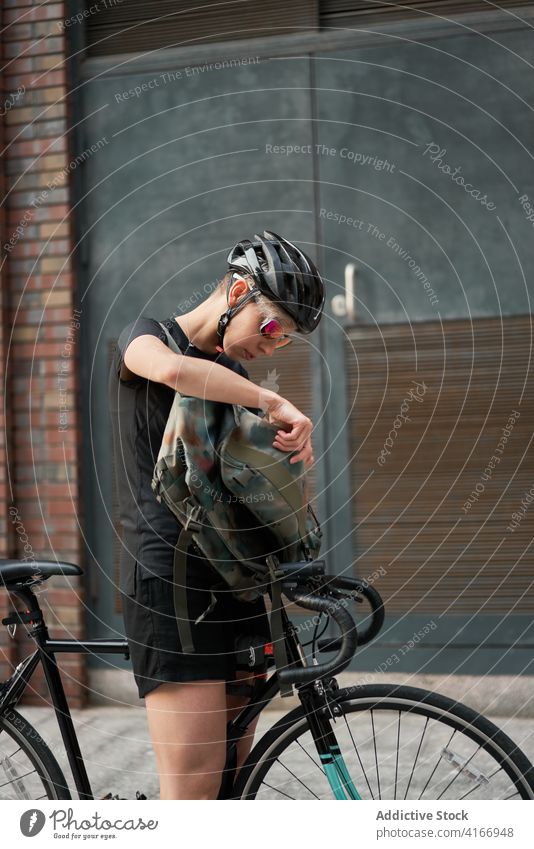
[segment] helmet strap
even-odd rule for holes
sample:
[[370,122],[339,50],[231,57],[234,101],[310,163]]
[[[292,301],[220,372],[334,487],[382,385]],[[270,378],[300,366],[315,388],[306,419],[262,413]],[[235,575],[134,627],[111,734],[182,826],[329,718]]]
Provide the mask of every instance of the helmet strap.
[[[216,346],[216,350],[220,353],[224,353],[223,343],[224,335],[230,320],[242,307],[256,295],[258,290],[255,286],[247,292],[238,303],[233,306],[228,308],[219,318],[217,328],[217,335],[219,344]],[[233,282],[233,278],[228,282],[227,291],[227,298],[228,300],[229,289]]]

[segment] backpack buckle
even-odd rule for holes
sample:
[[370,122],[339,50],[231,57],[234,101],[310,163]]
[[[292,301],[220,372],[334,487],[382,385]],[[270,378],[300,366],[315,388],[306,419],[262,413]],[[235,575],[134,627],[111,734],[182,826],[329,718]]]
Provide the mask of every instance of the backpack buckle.
[[190,530],[195,533],[200,532],[202,528],[202,524],[199,520],[204,512],[204,508],[200,505],[195,505],[188,513],[187,517],[184,524],[184,530]]

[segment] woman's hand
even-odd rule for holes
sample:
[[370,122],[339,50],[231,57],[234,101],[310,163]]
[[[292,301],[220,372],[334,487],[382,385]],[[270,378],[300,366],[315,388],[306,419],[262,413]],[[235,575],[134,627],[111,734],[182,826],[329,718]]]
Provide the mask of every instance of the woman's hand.
[[[306,470],[312,466],[314,462],[313,447],[312,448],[311,438],[309,438],[300,452],[288,461],[292,464],[297,462],[303,459]],[[285,447],[283,441],[278,442],[278,435],[277,439],[273,445],[283,451],[289,451],[296,450],[293,448]],[[283,440],[283,437],[287,434],[280,435],[280,440]]]
[[266,416],[269,422],[284,425],[284,429],[280,429],[276,435],[273,445],[280,450],[286,452],[299,452],[289,459],[291,464],[303,459],[306,469],[314,463],[313,448],[311,442],[311,434],[313,427],[311,420],[302,413],[286,399],[279,398],[269,406]]

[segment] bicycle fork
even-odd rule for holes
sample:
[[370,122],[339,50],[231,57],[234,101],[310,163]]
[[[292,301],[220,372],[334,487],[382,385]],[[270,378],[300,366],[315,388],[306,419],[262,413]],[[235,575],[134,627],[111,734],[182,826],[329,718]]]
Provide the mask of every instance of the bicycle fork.
[[327,714],[330,710],[328,698],[321,681],[316,681],[312,688],[304,687],[299,689],[299,696],[307,717],[311,733],[313,737],[323,770],[336,800],[358,800],[362,799],[352,781]]

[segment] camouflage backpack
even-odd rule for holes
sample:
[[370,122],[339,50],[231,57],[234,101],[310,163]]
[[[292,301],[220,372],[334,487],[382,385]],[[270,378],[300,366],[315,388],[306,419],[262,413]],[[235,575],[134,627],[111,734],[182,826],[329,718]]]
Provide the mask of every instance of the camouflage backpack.
[[[304,462],[288,463],[292,454],[283,452],[271,445],[278,426],[271,424],[244,407],[181,395],[177,391],[167,422],[152,481],[152,488],[159,502],[163,501],[183,525],[176,545],[174,561],[174,603],[183,652],[194,652],[186,599],[186,565],[188,548],[193,542],[214,569],[214,583],[209,607],[195,622],[201,621],[217,602],[213,589],[231,591],[236,599],[245,602],[255,601],[272,586],[273,590],[271,621],[279,615],[279,593],[275,604],[276,567],[279,563],[313,560],[320,551],[322,532],[311,506],[305,498]],[[182,353],[163,324],[172,351]],[[276,631],[280,629],[281,619],[276,618]],[[276,652],[278,642],[272,634]]]

